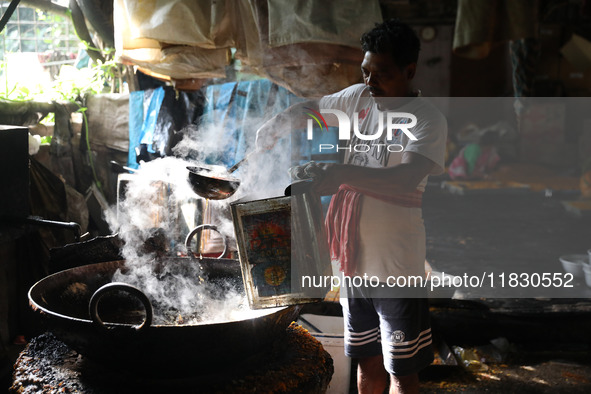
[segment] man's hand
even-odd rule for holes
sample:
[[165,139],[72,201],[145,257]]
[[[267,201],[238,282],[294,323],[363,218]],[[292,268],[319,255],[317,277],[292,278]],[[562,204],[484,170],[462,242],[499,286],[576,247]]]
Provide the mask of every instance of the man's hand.
[[314,178],[315,182],[314,190],[321,195],[335,194],[341,184],[347,184],[363,191],[388,195],[399,193],[413,192],[421,181],[434,170],[436,164],[429,159],[419,154],[412,152],[404,152],[401,164],[392,167],[384,168],[378,168],[362,167],[348,164],[318,163],[311,162],[306,164],[304,171],[308,178]]
[[313,188],[314,192],[320,195],[328,195],[335,194],[339,187],[343,183],[344,175],[344,165],[332,163],[317,163],[312,161],[302,166],[298,166],[292,170],[292,176],[299,179],[305,179],[309,178],[314,180],[314,184]]

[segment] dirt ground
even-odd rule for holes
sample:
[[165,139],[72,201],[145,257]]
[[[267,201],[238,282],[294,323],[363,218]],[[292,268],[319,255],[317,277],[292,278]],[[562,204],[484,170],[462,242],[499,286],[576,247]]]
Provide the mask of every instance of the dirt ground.
[[[436,305],[432,311],[434,322],[434,335],[438,335],[454,350],[464,349],[464,361],[460,357],[458,366],[432,365],[421,373],[421,393],[591,393],[591,290],[587,288],[582,280],[577,280],[577,289],[590,290],[589,297],[573,299],[475,299],[453,305]],[[591,217],[574,217],[565,211],[561,201],[577,199],[573,193],[554,193],[549,197],[543,191],[515,194],[481,193],[473,195],[453,195],[442,191],[438,183],[431,183],[424,196],[423,213],[427,234],[427,259],[437,270],[456,275],[478,273],[484,269],[497,272],[562,272],[558,257],[565,254],[584,253],[591,248]],[[352,393],[356,392],[352,375]]]
[[572,352],[524,352],[510,355],[506,361],[500,362],[489,362],[470,367],[442,367],[434,366],[424,372],[421,379],[421,393],[571,393],[591,393],[591,364],[588,351]]
[[478,272],[482,269],[501,271],[505,270],[533,272],[563,272],[558,258],[563,254],[586,254],[591,247],[591,217],[578,217],[566,212],[561,202],[567,200],[575,200],[579,197],[573,193],[561,192],[554,192],[551,197],[546,197],[544,192],[506,193],[482,192],[472,195],[453,195],[442,190],[435,182],[428,187],[423,200],[423,214],[427,235],[427,260],[437,269],[458,275],[464,273]]
[[[427,259],[436,268],[455,275],[478,272],[484,269],[497,272],[563,272],[558,257],[565,254],[584,254],[591,246],[591,217],[576,217],[564,210],[562,200],[575,200],[577,194],[533,192],[513,194],[480,193],[472,195],[452,195],[441,190],[438,184],[431,184],[425,194],[423,208],[427,237]],[[590,298],[557,300],[545,299],[543,304],[536,304],[537,300],[501,300],[503,315],[486,315],[492,324],[498,323],[494,335],[511,338],[508,349],[501,351],[486,343],[486,335],[473,335],[472,330],[485,328],[468,323],[460,325],[461,319],[455,321],[456,326],[442,328],[454,333],[453,338],[443,338],[452,347],[463,346],[475,360],[467,367],[431,366],[421,376],[421,393],[591,393],[591,332],[588,328],[590,313],[587,307],[581,309],[580,305],[588,306]],[[589,291],[580,278],[575,285],[584,292]],[[510,324],[499,324],[508,316],[512,317]],[[444,326],[450,320],[441,315]],[[476,299],[484,304],[490,307],[490,302]],[[543,305],[536,314],[536,305]],[[487,352],[493,349],[493,356]],[[477,311],[474,320],[478,321]]]

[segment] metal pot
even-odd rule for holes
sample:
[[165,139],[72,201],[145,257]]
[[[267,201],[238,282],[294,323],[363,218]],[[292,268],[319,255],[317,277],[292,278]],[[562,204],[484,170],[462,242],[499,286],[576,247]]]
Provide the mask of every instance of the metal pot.
[[[164,373],[168,376],[205,373],[236,364],[251,356],[269,349],[275,340],[285,335],[285,329],[298,315],[300,307],[278,308],[251,319],[212,324],[188,325],[145,325],[141,328],[131,323],[105,323],[89,318],[89,303],[97,291],[105,285],[111,283],[113,275],[117,269],[125,269],[125,261],[113,261],[69,269],[49,276],[36,283],[29,291],[30,306],[43,317],[49,328],[59,339],[85,356],[115,367],[137,372],[154,373]],[[201,259],[200,263],[206,272],[217,278],[241,272],[237,261],[220,259]],[[117,304],[138,305],[132,294],[117,297]],[[194,263],[192,259],[179,258],[168,263],[178,264],[180,268]],[[122,313],[130,317],[141,313],[141,307]]]

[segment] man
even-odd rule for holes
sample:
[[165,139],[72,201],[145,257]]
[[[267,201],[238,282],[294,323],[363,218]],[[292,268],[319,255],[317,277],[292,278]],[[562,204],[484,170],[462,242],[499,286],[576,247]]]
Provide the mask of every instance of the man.
[[[355,135],[349,142],[344,164],[308,163],[298,171],[316,178],[316,190],[322,195],[333,194],[326,221],[332,259],[338,260],[345,276],[378,277],[382,289],[394,278],[424,276],[425,246],[426,242],[421,210],[421,197],[428,175],[443,173],[447,124],[442,114],[418,96],[410,85],[416,70],[420,42],[412,29],[397,20],[390,20],[365,33],[361,39],[364,59],[361,65],[364,83],[355,85],[320,100],[319,109],[336,109],[345,112],[363,136]],[[430,364],[433,359],[427,302],[425,298],[396,298],[400,293],[382,291],[377,297],[367,288],[355,286],[341,289],[348,297],[341,299],[345,321],[345,354],[358,359],[358,393],[382,393],[389,383],[391,393],[417,393],[419,388],[418,371]],[[397,112],[396,124],[412,121],[404,113],[416,116],[416,124],[403,133],[399,130],[388,137],[386,112]],[[262,126],[257,135],[257,145],[263,145],[263,136],[276,130],[281,115]]]

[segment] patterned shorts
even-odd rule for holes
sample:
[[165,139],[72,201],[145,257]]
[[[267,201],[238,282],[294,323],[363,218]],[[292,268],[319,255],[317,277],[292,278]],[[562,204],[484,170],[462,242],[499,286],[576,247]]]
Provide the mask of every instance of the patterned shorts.
[[341,299],[345,324],[345,354],[350,357],[359,358],[374,356],[383,354],[385,368],[390,374],[403,376],[416,373],[432,363],[433,359],[432,338],[429,317],[428,300],[424,298],[399,299],[395,298],[363,298],[363,290],[353,287],[346,290],[349,297]]

